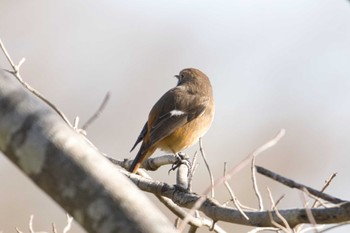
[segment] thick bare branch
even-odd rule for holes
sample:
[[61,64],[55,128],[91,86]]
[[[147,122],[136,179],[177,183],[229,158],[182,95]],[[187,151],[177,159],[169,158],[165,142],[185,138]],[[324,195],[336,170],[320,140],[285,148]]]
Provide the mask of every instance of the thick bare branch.
[[[166,197],[158,195],[155,195],[167,208],[179,218],[182,219],[186,217],[188,213],[182,208],[176,204],[170,199]],[[198,228],[205,226],[203,227],[211,228],[212,224],[212,222],[210,219],[202,218],[196,216],[192,216],[189,221],[189,225]],[[226,232],[217,224],[215,224],[214,229],[212,229],[213,232],[222,233]],[[152,179],[147,173],[140,169],[138,173],[142,176],[149,179]]]
[[57,113],[31,92],[26,89],[10,74],[5,74],[0,71],[0,150],[31,179],[44,191],[49,195],[89,232],[174,232],[174,228],[165,216],[123,175],[107,160],[81,135],[68,126]]
[[[222,221],[245,225],[263,227],[274,227],[271,223],[268,210],[259,212],[255,211],[245,211],[245,214],[249,217],[249,221],[236,209],[220,205],[217,201],[206,197],[205,200],[199,209],[201,211],[213,220]],[[194,205],[202,196],[194,193],[190,193],[171,185],[158,181],[148,179],[135,174],[131,174],[126,171],[122,170],[120,171],[130,178],[141,190],[172,199],[177,205],[188,208],[192,208]],[[325,224],[338,223],[348,221],[350,221],[350,203],[344,203],[335,207],[318,209],[314,208],[310,209],[311,212],[318,224]],[[291,228],[302,223],[310,223],[305,209],[288,209],[286,210],[279,210],[279,212],[288,223]],[[279,224],[283,224],[274,211],[272,211],[271,214],[274,220]]]

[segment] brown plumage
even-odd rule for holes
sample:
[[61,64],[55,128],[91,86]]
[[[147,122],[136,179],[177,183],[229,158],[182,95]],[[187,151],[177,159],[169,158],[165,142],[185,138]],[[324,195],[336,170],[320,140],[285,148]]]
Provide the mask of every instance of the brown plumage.
[[130,172],[136,173],[143,162],[155,152],[158,148],[164,151],[171,152],[175,154],[187,148],[198,141],[208,130],[213,120],[215,110],[212,89],[209,79],[204,73],[197,69],[192,68],[188,68],[181,71],[179,75],[176,75],[178,82],[176,87],[171,89],[162,96],[156,103],[151,110],[147,121],[131,150],[132,151],[138,143],[142,142],[141,146],[130,168]]

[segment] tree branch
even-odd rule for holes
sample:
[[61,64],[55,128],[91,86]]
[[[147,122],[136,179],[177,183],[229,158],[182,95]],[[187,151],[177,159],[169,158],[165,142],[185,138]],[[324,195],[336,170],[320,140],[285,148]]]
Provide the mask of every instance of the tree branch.
[[22,85],[11,75],[0,72],[0,150],[39,187],[49,195],[90,233],[117,232],[175,232],[174,228],[165,216],[123,175],[88,142],[85,137],[73,130],[55,111]]
[[348,202],[348,201],[337,198],[307,186],[301,184],[294,181],[290,179],[277,174],[265,168],[258,166],[256,166],[257,172],[261,174],[279,182],[287,186],[292,188],[296,188],[302,191],[305,189],[311,194],[322,199],[332,203],[335,204],[345,203]]
[[[220,205],[217,201],[206,197],[199,210],[215,221],[222,221],[245,225],[263,227],[275,227],[271,222],[269,214],[270,212],[274,221],[282,225],[283,223],[277,215],[275,211],[263,211],[259,212],[253,211],[245,211],[245,213],[249,219],[248,221],[238,210],[228,207]],[[194,193],[189,193],[183,190],[165,183],[148,179],[135,174],[131,174],[121,169],[121,172],[131,179],[141,190],[172,199],[177,205],[187,208],[192,208],[193,206],[202,196]],[[338,206],[330,208],[321,208],[323,209],[313,208],[310,210],[318,224],[327,224],[343,222],[350,220],[350,203],[347,202]],[[291,228],[302,223],[310,223],[305,209],[288,209],[286,210],[279,210],[279,212],[288,223]]]

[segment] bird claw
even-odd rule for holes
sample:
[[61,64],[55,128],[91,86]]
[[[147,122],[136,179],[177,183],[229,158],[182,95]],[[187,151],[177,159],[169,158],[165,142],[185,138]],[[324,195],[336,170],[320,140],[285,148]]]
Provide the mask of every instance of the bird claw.
[[171,171],[175,171],[182,163],[181,164],[181,160],[176,161],[178,162],[173,163],[171,167],[168,171],[168,175],[169,175]]
[[182,165],[183,165],[183,164],[187,166],[190,171],[191,167],[191,164],[189,160],[189,158],[185,153],[179,152],[180,153],[176,153],[175,156],[177,159],[178,160],[174,163],[172,165],[168,172],[169,175],[171,171],[174,171]]

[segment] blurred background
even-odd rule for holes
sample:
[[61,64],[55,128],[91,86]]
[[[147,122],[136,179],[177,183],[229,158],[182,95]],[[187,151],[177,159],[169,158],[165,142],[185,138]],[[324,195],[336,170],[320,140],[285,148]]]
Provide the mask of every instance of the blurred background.
[[[350,2],[343,0],[296,0],[274,1],[270,0],[190,1],[111,1],[72,0],[52,1],[42,0],[26,1],[0,0],[0,35],[15,63],[25,56],[26,61],[21,68],[22,77],[63,111],[72,122],[76,115],[84,122],[95,112],[107,92],[111,91],[111,99],[102,115],[88,130],[88,137],[100,150],[117,159],[132,158],[137,153],[129,151],[146,121],[149,110],[162,94],[177,84],[174,75],[184,68],[191,67],[199,68],[210,77],[215,92],[216,114],[213,125],[202,141],[215,178],[222,175],[225,161],[230,169],[256,148],[271,138],[283,127],[288,133],[276,146],[260,155],[257,160],[258,164],[309,186],[320,189],[331,174],[337,172],[337,176],[326,192],[349,201],[350,189],[348,185],[350,155]],[[34,229],[50,231],[52,221],[61,232],[66,223],[65,212],[27,178],[4,156],[0,156],[0,233],[15,232],[15,226],[26,233],[30,215],[34,214]],[[258,180],[265,203],[265,208],[270,208],[266,187],[270,188],[275,199],[287,194],[278,207],[283,208],[303,207],[303,203],[300,192],[287,188],[259,175]],[[243,204],[253,207],[258,207],[251,183],[249,167],[234,176],[230,183],[236,195]],[[194,192],[201,193],[209,184],[209,176],[205,168],[203,160],[199,159],[200,164],[194,179]],[[167,174],[169,166],[151,173],[155,179],[171,183],[175,183],[175,173]],[[252,228],[230,224],[218,223],[229,232],[245,232]],[[217,187],[216,198],[223,203],[230,198],[224,187]],[[0,54],[1,67],[10,68],[4,56]],[[71,232],[83,233],[83,229],[75,223]],[[349,232],[350,226],[338,228],[331,232]],[[186,151],[192,156],[198,149],[196,145]],[[173,222],[175,217],[164,208],[160,206]]]

